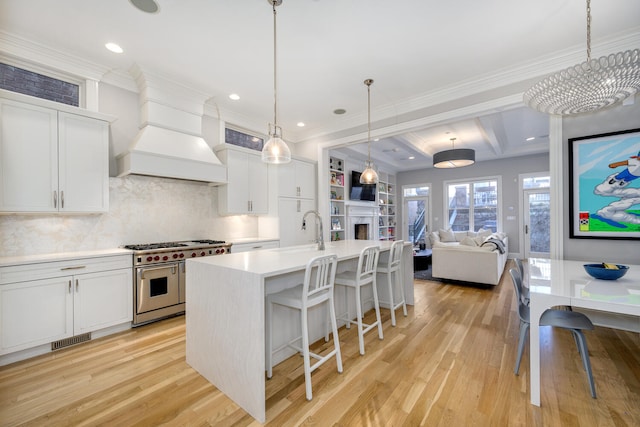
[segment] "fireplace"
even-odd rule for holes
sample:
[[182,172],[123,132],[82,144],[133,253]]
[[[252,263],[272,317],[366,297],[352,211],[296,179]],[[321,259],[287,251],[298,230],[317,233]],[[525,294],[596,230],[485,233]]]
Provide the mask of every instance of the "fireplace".
[[366,223],[358,223],[354,224],[354,238],[358,240],[369,240],[369,230],[370,224]]
[[369,240],[373,240],[375,233],[374,224],[376,219],[377,211],[376,207],[347,205],[347,239]]

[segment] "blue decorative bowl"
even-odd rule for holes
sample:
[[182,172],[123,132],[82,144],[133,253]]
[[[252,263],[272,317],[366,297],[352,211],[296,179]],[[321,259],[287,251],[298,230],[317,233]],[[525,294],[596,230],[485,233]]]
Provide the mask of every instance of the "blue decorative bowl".
[[596,279],[605,280],[617,280],[625,275],[629,268],[628,266],[616,264],[619,269],[607,269],[601,264],[584,264],[584,268],[588,274]]

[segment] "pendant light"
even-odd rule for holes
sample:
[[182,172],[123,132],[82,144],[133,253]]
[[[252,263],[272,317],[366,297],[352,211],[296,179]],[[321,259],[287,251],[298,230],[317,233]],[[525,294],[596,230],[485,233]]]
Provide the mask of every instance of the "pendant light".
[[269,130],[268,128],[269,139],[262,149],[262,161],[268,163],[279,164],[291,162],[291,152],[287,144],[282,138],[282,129],[277,123],[277,96],[276,51],[276,6],[280,6],[283,0],[266,0],[272,5],[273,11],[273,32],[274,56],[273,60],[274,68],[274,119],[273,124],[269,123]]
[[475,151],[472,149],[455,149],[454,144],[456,138],[450,138],[452,145],[452,149],[439,152],[433,156],[433,166],[436,168],[455,168],[467,166],[475,163]]
[[361,173],[360,180],[360,184],[377,184],[379,179],[377,173],[373,167],[373,164],[371,160],[371,132],[370,95],[370,87],[373,82],[373,79],[366,79],[363,83],[367,86],[368,98],[368,159],[365,165],[365,170]]
[[596,60],[591,58],[591,17],[590,0],[587,0],[587,61],[556,73],[544,79],[525,92],[523,99],[528,106],[543,113],[559,115],[568,115],[594,111],[610,106],[635,94],[640,88],[640,49],[629,50],[602,57]]

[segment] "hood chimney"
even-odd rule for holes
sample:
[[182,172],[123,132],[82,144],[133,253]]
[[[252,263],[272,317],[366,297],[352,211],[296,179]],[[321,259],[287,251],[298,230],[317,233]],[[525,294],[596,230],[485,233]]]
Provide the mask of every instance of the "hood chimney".
[[217,183],[226,183],[226,169],[202,137],[202,118],[207,97],[200,93],[153,74],[134,65],[130,71],[139,88],[139,104],[141,111],[141,128],[128,151],[117,157],[118,176],[136,174]]

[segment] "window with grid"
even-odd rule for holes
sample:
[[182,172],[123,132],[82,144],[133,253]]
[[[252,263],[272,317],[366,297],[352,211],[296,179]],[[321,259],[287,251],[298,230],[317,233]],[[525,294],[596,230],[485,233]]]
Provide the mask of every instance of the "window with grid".
[[499,201],[500,185],[499,177],[468,181],[445,182],[446,206],[446,212],[449,227],[454,231],[464,231],[471,230],[476,231],[481,228],[497,231],[499,225],[500,211]]

